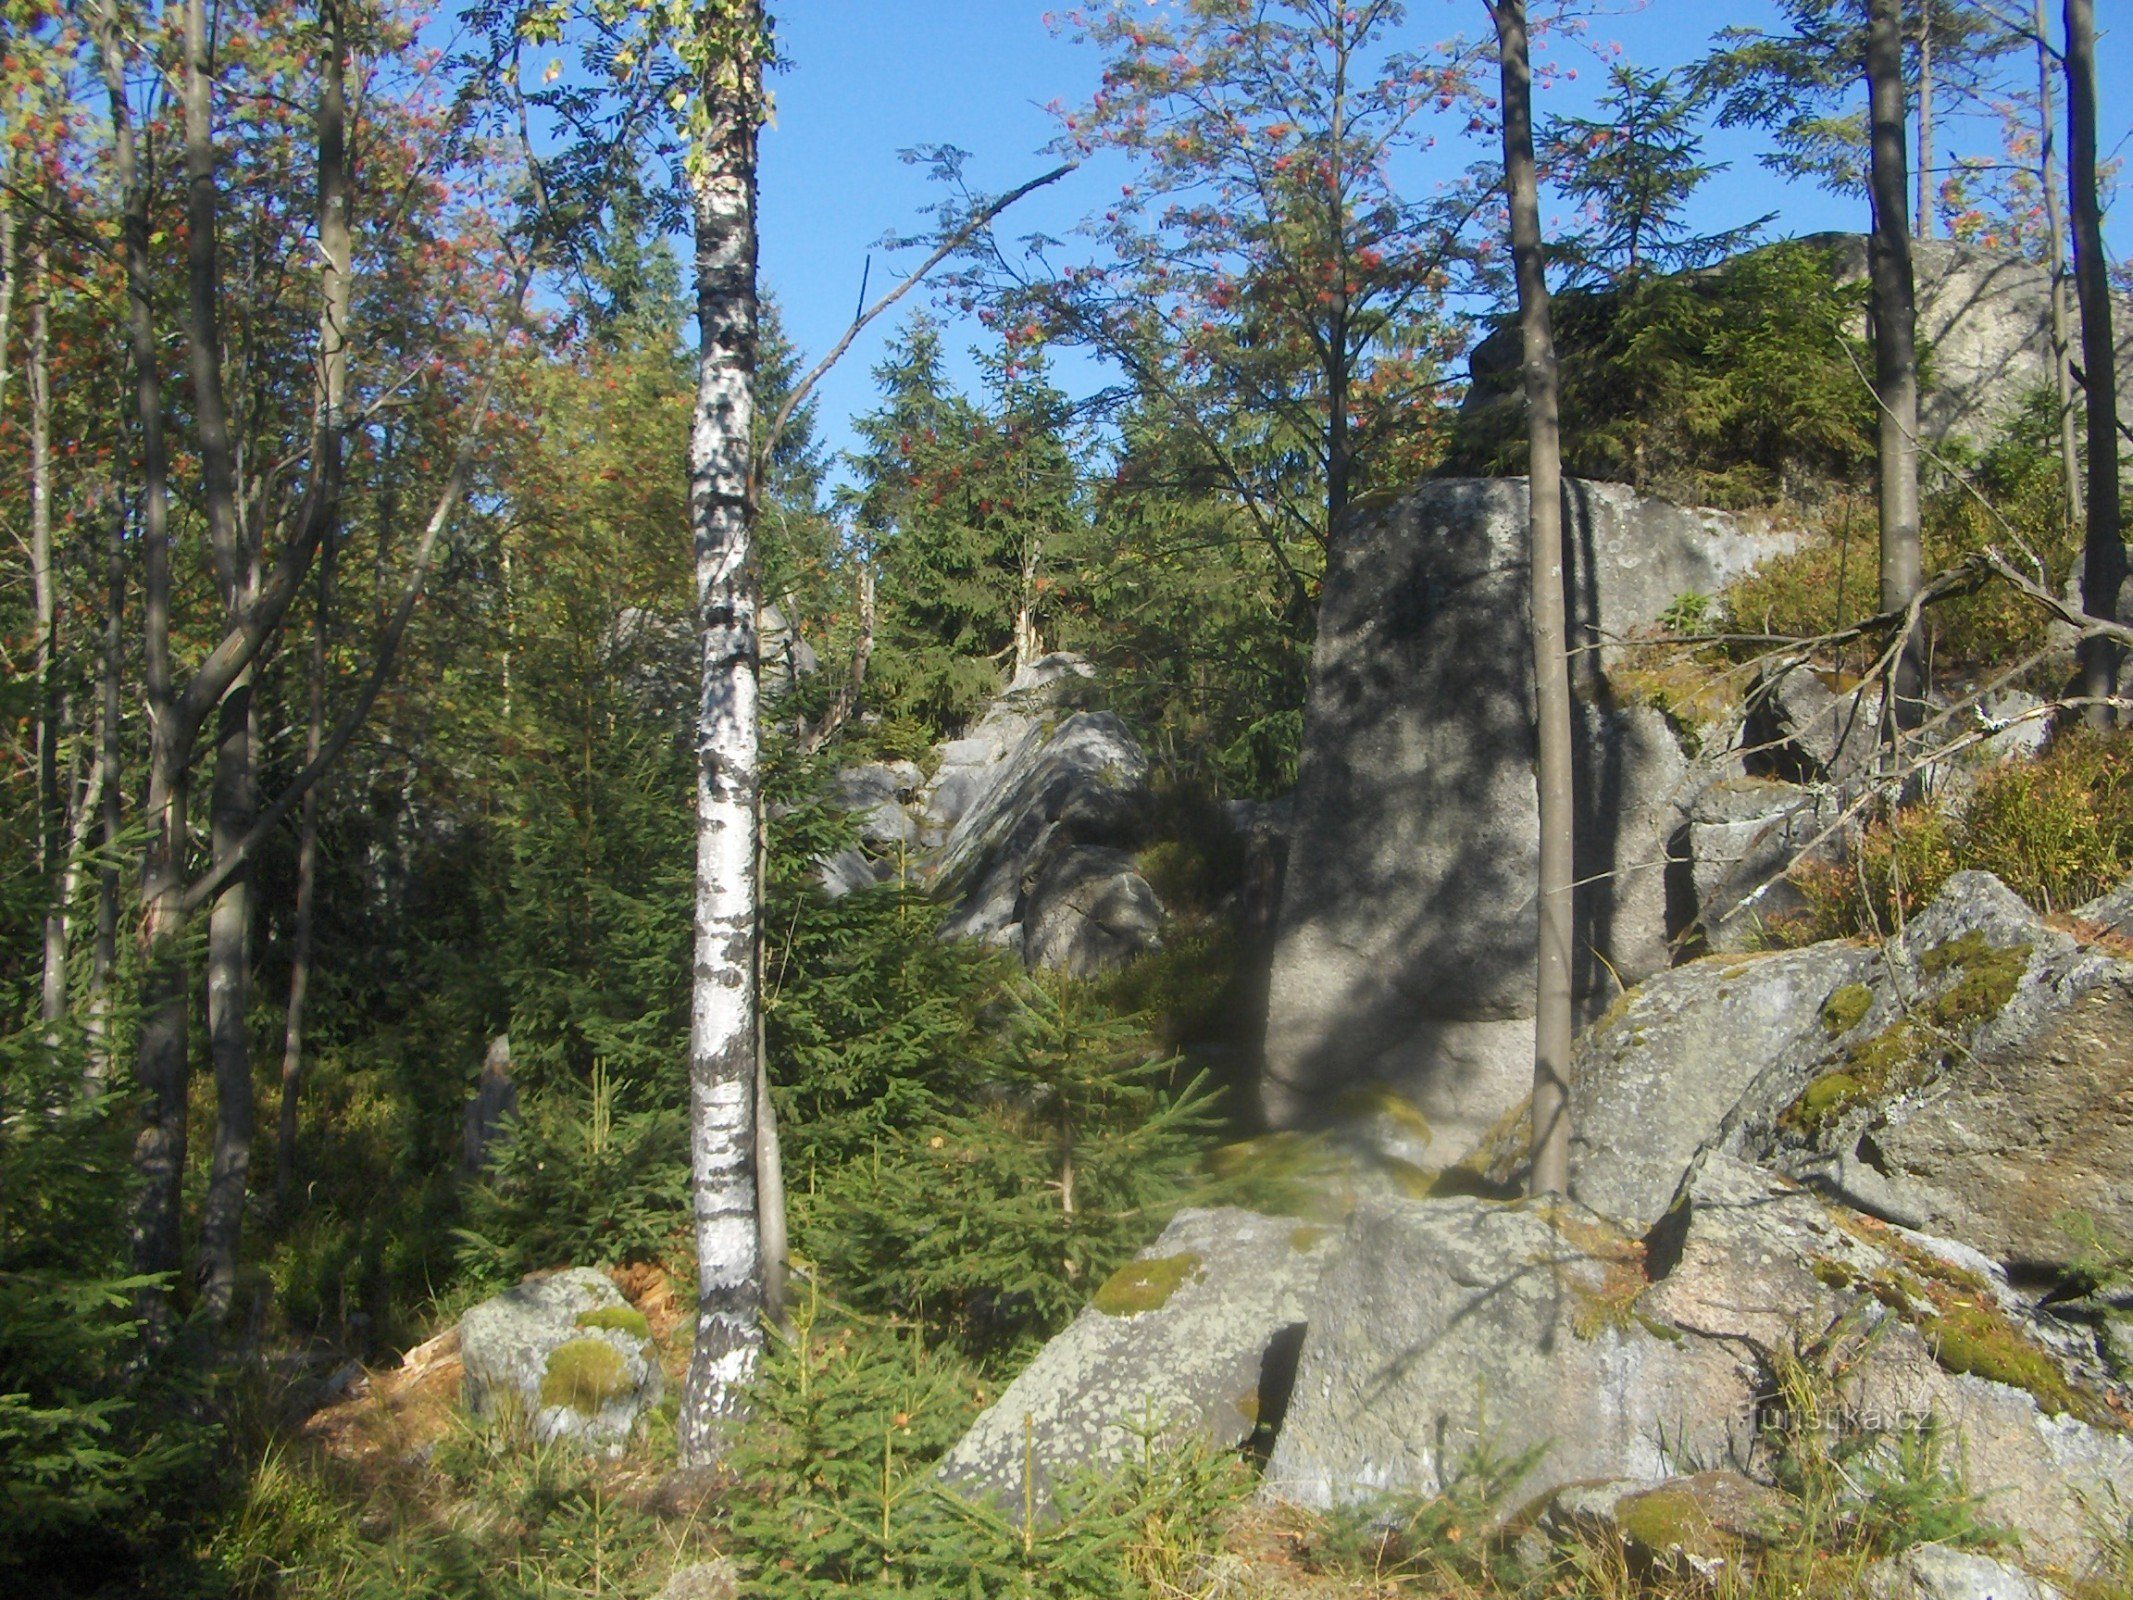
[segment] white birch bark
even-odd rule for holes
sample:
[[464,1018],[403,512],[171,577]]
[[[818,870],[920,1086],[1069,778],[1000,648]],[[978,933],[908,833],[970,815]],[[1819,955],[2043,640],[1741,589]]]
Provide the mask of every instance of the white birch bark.
[[755,182],[760,93],[760,7],[747,0],[724,10],[727,37],[711,39],[692,172],[700,346],[699,388],[691,441],[691,514],[695,556],[695,597],[703,673],[697,736],[697,866],[690,1072],[692,1195],[698,1262],[698,1307],[694,1347],[679,1418],[680,1454],[685,1465],[710,1465],[721,1457],[762,1343],[763,1278],[757,1183],[758,636],[752,541],[752,388],[757,350]]

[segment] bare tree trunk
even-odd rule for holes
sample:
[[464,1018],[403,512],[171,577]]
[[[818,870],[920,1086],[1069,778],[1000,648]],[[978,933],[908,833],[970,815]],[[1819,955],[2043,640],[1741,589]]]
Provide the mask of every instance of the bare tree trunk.
[[59,689],[57,572],[52,547],[52,472],[50,374],[49,366],[51,277],[48,241],[40,229],[32,250],[35,284],[31,299],[26,374],[30,402],[31,550],[36,637],[34,659],[37,701],[35,736],[37,772],[39,874],[45,897],[40,1005],[41,1020],[52,1024],[64,1017],[67,1007],[67,906],[63,897],[65,806],[61,794],[59,754],[63,731]]
[[694,1347],[679,1418],[680,1456],[686,1465],[708,1465],[721,1458],[762,1343],[763,1280],[757,1174],[758,639],[752,542],[752,388],[757,356],[756,162],[765,22],[756,0],[702,12],[710,36],[697,41],[705,56],[692,176],[700,346],[699,387],[691,443],[691,515],[696,567],[696,612],[704,668],[698,727],[696,927],[690,1054],[692,1193],[698,1261],[698,1300]]
[[839,690],[814,728],[804,733],[798,747],[801,755],[811,755],[828,743],[859,707],[875,641],[876,609],[876,581],[870,559],[862,561],[858,581],[859,633],[855,643],[847,681]]
[[1933,25],[1935,0],[1920,0],[1918,119],[1918,168],[1916,176],[1916,234],[1919,239],[1931,239],[1934,234],[1932,181],[1934,126],[1934,102]]
[[2059,408],[2058,429],[2066,524],[2069,534],[2079,525],[2081,497],[2079,457],[2075,420],[2066,249],[2065,198],[2059,186],[2056,155],[2057,133],[2054,103],[2054,65],[2045,0],[2035,0],[2033,22],[2039,85],[2040,179],[2047,217],[2050,276],[2050,335]]
[[[1902,69],[1901,0],[1870,0],[1866,55],[1870,116],[1873,231],[1870,240],[1870,288],[1875,356],[1875,390],[1879,405],[1880,603],[1885,612],[1907,607],[1922,583],[1918,449],[1918,384],[1915,345],[1915,293],[1906,210],[1905,92]],[[1896,667],[1891,738],[1896,738],[1922,721],[1924,680],[1922,642],[1915,628],[1902,647]]]
[[[218,202],[213,122],[213,69],[204,0],[186,0],[183,98],[187,180],[189,357],[210,552],[232,629],[238,628],[256,600],[259,574],[238,504],[236,458],[225,398],[219,308]],[[224,886],[210,913],[206,958],[208,1045],[216,1093],[216,1116],[209,1180],[201,1217],[196,1275],[203,1310],[217,1323],[226,1316],[232,1299],[256,1111],[246,1029],[251,909],[248,874],[238,873]],[[258,802],[251,758],[254,672],[239,671],[219,700],[209,822],[212,854],[218,858],[246,836]]]
[[[2101,234],[2097,162],[2097,89],[2095,73],[2093,0],[2066,0],[2065,13],[2071,156],[2069,172],[2075,278],[2080,304],[2087,419],[2087,489],[2082,598],[2085,613],[2110,620],[2118,620],[2120,591],[2126,574],[2121,505],[2116,362],[2108,265]],[[2083,694],[2099,701],[2116,693],[2121,654],[2117,643],[2100,637],[2083,640],[2079,650]],[[2115,720],[2108,705],[2093,704],[2086,717],[2093,726],[2108,726]]]
[[125,564],[125,513],[123,497],[114,491],[105,535],[106,586],[99,737],[106,780],[101,807],[98,907],[88,989],[86,1028],[89,1039],[88,1067],[100,1085],[110,1083],[114,1067],[111,985],[116,964],[119,905],[118,843],[122,825],[122,793],[121,738]]
[[[132,1216],[130,1249],[137,1273],[172,1273],[180,1263],[180,1188],[185,1161],[187,1013],[175,896],[183,881],[190,734],[178,726],[170,641],[169,458],[164,428],[160,358],[153,321],[149,252],[149,187],[140,168],[124,78],[123,34],[117,0],[103,0],[95,19],[96,41],[112,126],[115,175],[124,199],[122,231],[128,310],[127,334],[134,374],[141,477],[140,524],[143,582],[144,685],[151,730],[146,804],[149,839],[142,866],[142,903],[137,934],[142,960],[142,991],[135,1071],[145,1107],[132,1158],[139,1184]],[[164,1293],[150,1290],[140,1297],[145,1336],[153,1343],[168,1335],[169,1311]]]
[[[303,1054],[303,1032],[311,973],[317,868],[318,818],[321,785],[315,782],[304,794],[301,812],[289,990],[286,1011],[277,1126],[275,1188],[277,1203],[286,1207],[294,1189]],[[306,746],[306,766],[318,759],[324,738],[324,699],[334,551],[330,534],[321,552],[314,628],[309,667],[309,711]]]
[[1025,537],[1021,555],[1019,600],[1014,632],[1014,666],[1018,672],[1034,664],[1041,652],[1035,618],[1035,591],[1042,546],[1040,534],[1033,526]]
[[[333,599],[333,568],[340,526],[347,370],[347,329],[352,300],[352,182],[346,142],[346,24],[340,5],[330,0],[323,8],[329,38],[319,116],[319,235],[324,264],[320,326],[320,418],[317,446],[326,453],[326,487],[310,666],[306,767],[318,762],[325,738],[325,694]],[[302,800],[290,987],[287,1004],[276,1147],[276,1197],[284,1206],[293,1192],[305,1013],[309,989],[317,868],[319,783],[311,784]]]
[[1535,1194],[1566,1194],[1569,1186],[1568,1070],[1573,1036],[1572,986],[1574,790],[1560,459],[1559,378],[1545,274],[1532,133],[1532,87],[1525,0],[1492,0],[1501,68],[1504,164],[1522,338],[1524,384],[1528,415],[1531,643],[1537,718],[1537,791],[1539,822],[1538,936],[1536,954],[1536,1015],[1530,1191]]

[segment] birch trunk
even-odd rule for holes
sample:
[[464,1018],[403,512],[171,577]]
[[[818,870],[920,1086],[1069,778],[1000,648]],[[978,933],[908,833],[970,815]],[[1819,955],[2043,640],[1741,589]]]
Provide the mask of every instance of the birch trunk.
[[1496,0],[1491,7],[1498,35],[1502,90],[1504,164],[1522,340],[1529,446],[1529,509],[1531,638],[1537,720],[1537,792],[1539,819],[1538,936],[1536,954],[1536,1036],[1532,1114],[1531,1193],[1562,1194],[1569,1190],[1568,1072],[1573,1034],[1572,989],[1574,792],[1560,461],[1559,378],[1545,274],[1532,131],[1532,88],[1525,0]]
[[[2070,180],[2074,267],[2081,319],[2088,448],[2082,601],[2084,612],[2109,620],[2118,620],[2120,591],[2127,571],[2122,529],[2116,361],[2108,262],[2101,233],[2098,178],[2094,0],[2065,0],[2066,60],[2069,90]],[[2113,641],[2090,637],[2079,646],[2082,692],[2097,701],[2116,694],[2121,652]],[[2099,728],[2116,721],[2108,704],[2091,704],[2086,719]]]
[[[1879,408],[1878,451],[1880,530],[1880,606],[1886,612],[1908,607],[1922,583],[1917,425],[1918,409],[1914,281],[1907,218],[1905,95],[1902,68],[1901,0],[1870,0],[1865,62],[1869,93],[1873,229],[1870,239],[1870,292],[1875,355],[1875,390]],[[1924,676],[1920,633],[1914,628],[1903,641],[1896,663],[1891,738],[1896,739],[1922,721]]]
[[67,1012],[67,906],[63,892],[65,808],[61,793],[59,762],[62,717],[58,687],[58,615],[57,576],[52,547],[52,474],[49,348],[51,277],[48,243],[39,231],[32,254],[36,282],[31,296],[26,374],[30,404],[31,514],[30,535],[36,636],[33,665],[36,687],[35,753],[37,768],[39,873],[45,899],[39,1017],[46,1023],[58,1022]]
[[691,440],[691,516],[695,558],[695,600],[703,673],[697,735],[697,869],[690,1070],[692,1197],[698,1260],[698,1300],[694,1348],[679,1415],[679,1453],[685,1465],[711,1465],[721,1457],[762,1344],[763,1270],[757,1201],[758,641],[752,542],[752,390],[757,354],[755,189],[764,22],[757,0],[713,8],[691,171],[700,344],[699,388]]

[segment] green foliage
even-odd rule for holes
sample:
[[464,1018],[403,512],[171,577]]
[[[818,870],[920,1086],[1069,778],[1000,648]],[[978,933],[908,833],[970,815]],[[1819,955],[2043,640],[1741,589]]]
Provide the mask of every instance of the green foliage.
[[1693,235],[1681,215],[1695,192],[1728,166],[1700,161],[1702,142],[1694,130],[1699,100],[1693,86],[1677,83],[1673,74],[1654,73],[1621,61],[1609,68],[1608,89],[1598,98],[1599,119],[1551,117],[1542,130],[1540,158],[1550,174],[1551,187],[1581,205],[1591,225],[1563,240],[1558,249],[1578,267],[1611,280],[1698,268],[1743,249],[1775,212],[1742,227],[1707,235]]
[[1483,1438],[1452,1465],[1442,1494],[1425,1497],[1379,1497],[1336,1508],[1312,1524],[1303,1552],[1313,1568],[1380,1582],[1440,1584],[1457,1592],[1515,1580],[1509,1553],[1495,1536],[1519,1486],[1547,1454],[1544,1447],[1506,1456]]
[[995,1390],[959,1355],[897,1325],[826,1318],[810,1300],[766,1356],[753,1393],[751,1424],[732,1456],[737,1489],[727,1504],[727,1527],[754,1594],[792,1600],[858,1592],[961,1598],[976,1593],[1079,1600],[1083,1596],[1150,1597],[1174,1593],[1212,1549],[1221,1513],[1249,1489],[1249,1477],[1232,1457],[1144,1447],[1115,1476],[1082,1478],[1063,1487],[1053,1517],[1034,1516],[1028,1506],[965,1505],[934,1484],[931,1469]]
[[30,1024],[0,1036],[0,1585],[23,1580],[23,1573],[70,1573],[86,1583],[166,1541],[214,1483],[217,1430],[204,1414],[205,1385],[178,1358],[145,1360],[137,1337],[136,1302],[157,1280],[129,1275],[126,1267],[127,1103],[122,1097],[85,1093],[86,1042],[77,1029]]
[[1881,934],[1923,909],[1957,870],[1989,870],[2036,908],[2047,913],[2068,910],[2105,893],[2133,873],[2133,749],[2126,736],[2073,728],[2061,732],[2041,757],[2005,762],[1986,771],[1956,817],[1930,806],[1904,809],[1864,827],[1849,861],[1840,865],[1807,865],[1792,874],[1808,902],[1806,916],[1785,931],[1792,940]]
[[466,1196],[466,1224],[459,1234],[459,1265],[478,1282],[503,1286],[527,1272],[564,1265],[611,1264],[675,1259],[685,1248],[688,1213],[686,1124],[683,1112],[671,1106],[633,1104],[626,1087],[597,1067],[588,1090],[561,1087],[527,1096],[504,1137],[493,1146],[491,1163]]
[[[1694,504],[1749,505],[1768,502],[1812,482],[1854,482],[1872,460],[1874,429],[1871,393],[1858,374],[1872,365],[1854,329],[1863,305],[1863,287],[1838,284],[1830,253],[1811,244],[1790,242],[1758,249],[1708,273],[1638,278],[1611,289],[1563,294],[1556,301],[1556,329],[1562,367],[1565,470],[1584,477],[1628,480]],[[1482,403],[1464,414],[1440,473],[1489,476],[1524,471],[1523,423],[1509,367],[1485,369]]]

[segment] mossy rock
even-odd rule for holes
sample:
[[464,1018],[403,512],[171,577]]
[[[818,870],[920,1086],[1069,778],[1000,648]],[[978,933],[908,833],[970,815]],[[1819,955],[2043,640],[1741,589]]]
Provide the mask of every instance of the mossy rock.
[[547,1358],[538,1394],[542,1407],[567,1407],[589,1417],[595,1415],[607,1404],[632,1390],[624,1357],[611,1343],[596,1336],[571,1340],[555,1348]]
[[1091,1303],[1096,1310],[1108,1316],[1129,1317],[1162,1308],[1182,1284],[1199,1277],[1203,1261],[1198,1254],[1188,1252],[1166,1257],[1135,1260],[1118,1269],[1096,1292]]
[[649,1339],[652,1335],[650,1325],[643,1313],[630,1306],[602,1307],[581,1314],[574,1319],[577,1327],[588,1329],[617,1331],[642,1339]]
[[1833,1038],[1849,1032],[1865,1017],[1873,1002],[1873,992],[1866,984],[1854,982],[1840,987],[1825,1001],[1820,1014],[1825,1031]]

